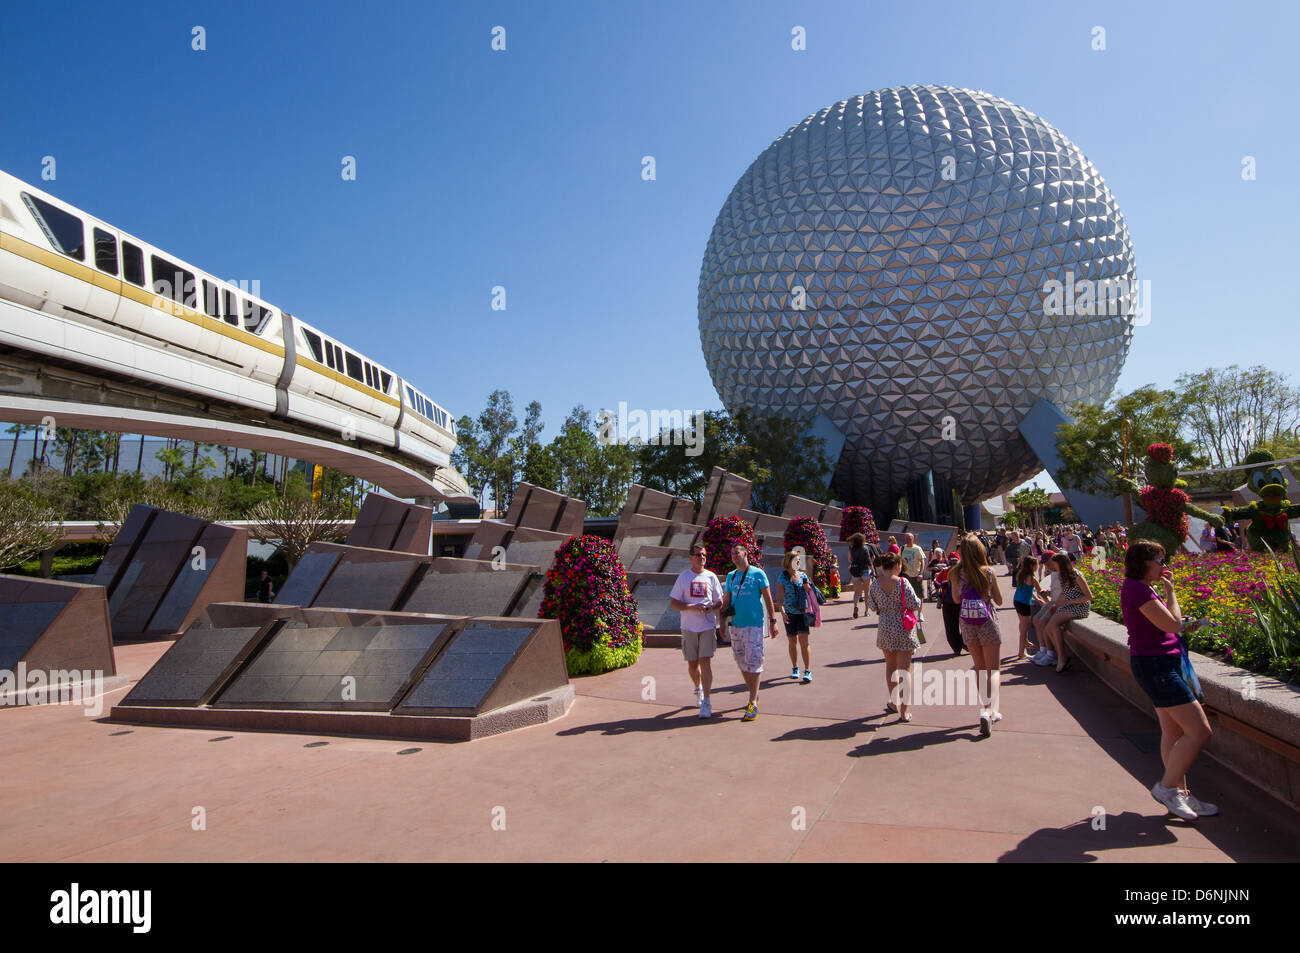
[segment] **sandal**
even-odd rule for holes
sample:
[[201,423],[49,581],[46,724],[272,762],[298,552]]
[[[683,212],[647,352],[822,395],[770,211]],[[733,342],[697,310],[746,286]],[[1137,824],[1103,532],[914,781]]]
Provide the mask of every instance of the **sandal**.
[[891,702],[886,705],[885,709],[886,713],[899,713],[897,707]]

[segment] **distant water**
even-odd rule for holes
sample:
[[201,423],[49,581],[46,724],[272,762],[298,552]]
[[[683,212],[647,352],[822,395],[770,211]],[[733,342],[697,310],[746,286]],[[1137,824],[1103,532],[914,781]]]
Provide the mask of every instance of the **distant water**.
[[[123,474],[135,472],[139,460],[141,474],[146,478],[163,475],[164,467],[156,454],[167,446],[164,438],[145,437],[143,441],[143,457],[141,461],[141,437],[134,435],[124,435],[118,460],[118,473]],[[27,472],[33,456],[33,433],[28,429],[25,436],[19,439],[13,465],[13,476],[18,477]],[[226,467],[222,454],[209,449],[200,452],[200,457],[207,457],[215,464],[206,471],[208,476],[220,476]],[[9,467],[14,438],[5,434],[0,440],[0,472]],[[55,453],[52,441],[46,452],[46,464],[60,470],[63,462]],[[236,459],[249,459],[250,451],[232,449],[230,457],[232,469]],[[184,460],[184,466],[188,467],[190,459],[188,451]],[[297,462],[290,459],[290,468]]]

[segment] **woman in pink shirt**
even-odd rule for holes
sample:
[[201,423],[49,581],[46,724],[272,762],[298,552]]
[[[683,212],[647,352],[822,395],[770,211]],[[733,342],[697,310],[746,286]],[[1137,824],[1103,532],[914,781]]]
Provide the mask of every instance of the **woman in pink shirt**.
[[[1188,644],[1181,638],[1184,622],[1173,584],[1171,571],[1164,566],[1165,552],[1161,545],[1143,540],[1132,542],[1125,555],[1125,579],[1120,588],[1121,611],[1129,637],[1131,672],[1151,701],[1161,726],[1161,755],[1165,770],[1163,778],[1151,788],[1151,795],[1176,815],[1186,820],[1218,814],[1218,806],[1197,800],[1187,787],[1186,773],[1209,741],[1212,732],[1205,713],[1197,698],[1199,685],[1184,658]],[[1154,587],[1159,583],[1163,597]]]

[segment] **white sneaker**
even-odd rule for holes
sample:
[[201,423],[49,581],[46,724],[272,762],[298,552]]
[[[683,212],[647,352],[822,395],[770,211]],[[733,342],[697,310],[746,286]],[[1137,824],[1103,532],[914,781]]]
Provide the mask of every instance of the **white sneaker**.
[[1198,816],[1189,804],[1185,793],[1176,788],[1167,788],[1157,782],[1150,791],[1154,799],[1166,806],[1169,812],[1185,820],[1195,820]]
[[694,691],[697,701],[697,708],[703,704],[705,696],[704,695],[702,686],[696,685]]
[[1209,816],[1213,816],[1219,814],[1219,807],[1213,803],[1205,802],[1201,802],[1193,795],[1188,790],[1184,792],[1189,807],[1196,813],[1198,817]]
[[992,713],[991,722],[995,724],[1003,719],[1003,715],[999,712]]
[[700,706],[699,715],[700,719],[706,719],[711,718],[711,700],[707,697],[702,697]]
[[1035,658],[1035,664],[1042,666],[1055,666],[1058,660],[1055,651],[1047,650],[1041,658]]

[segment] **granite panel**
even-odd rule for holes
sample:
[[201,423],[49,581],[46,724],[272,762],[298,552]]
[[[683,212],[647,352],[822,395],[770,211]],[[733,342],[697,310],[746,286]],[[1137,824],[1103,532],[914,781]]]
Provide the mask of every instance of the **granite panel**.
[[343,550],[340,560],[312,604],[321,606],[376,610],[389,610],[397,608],[397,602],[416,572],[428,559],[413,555],[347,548]]
[[206,702],[211,693],[217,690],[231,671],[257,646],[267,626],[212,629],[190,628],[145,674],[121,703],[126,706],[141,705],[195,706]]
[[810,517],[816,520],[820,518],[823,508],[823,504],[792,494],[788,494],[784,502],[781,515],[786,518]]
[[156,514],[160,512],[157,508],[141,504],[133,506],[106,553],[92,580],[92,584],[103,586],[111,592],[117,584],[120,575],[129,562],[137,544],[142,538]]
[[538,618],[545,593],[545,576],[540,574],[535,578],[533,588],[526,592],[522,605],[516,608],[513,615],[520,618]]
[[680,632],[680,613],[670,607],[670,595],[676,580],[676,574],[657,573],[653,574],[629,574],[628,580],[638,607],[638,618],[646,632]]
[[531,491],[525,508],[515,525],[553,531],[564,500],[563,495],[538,487],[533,487]]
[[484,572],[454,572],[440,571],[436,568],[425,575],[402,608],[404,612],[413,612],[471,616],[501,616],[507,613],[520,589],[533,570],[526,568],[506,569]]
[[312,605],[341,557],[339,550],[314,551],[309,549],[300,559],[276,596],[274,603],[284,605],[308,606]]
[[256,708],[261,707],[325,710],[389,711],[411,680],[438,648],[449,625],[445,622],[412,622],[408,624],[342,628],[337,626],[280,630],[217,698],[214,707]]
[[479,523],[470,542],[465,549],[465,557],[477,560],[488,560],[492,558],[495,547],[506,545],[514,535],[513,528],[503,523],[484,520]]
[[193,556],[184,563],[147,625],[148,632],[172,633],[181,631],[208,602],[242,599],[246,572],[247,531],[209,522],[201,530],[194,545],[203,547],[204,555],[200,568],[196,568]]
[[[145,633],[149,629],[150,621],[175,579],[193,557],[192,549],[207,522],[177,513],[162,511],[155,515],[143,539],[139,542],[126,572],[131,577],[128,591],[113,614],[112,623],[115,638]],[[127,585],[125,577],[118,590]]]
[[533,631],[532,626],[510,626],[500,622],[471,621],[453,640],[402,700],[397,710],[417,711],[421,713],[475,714],[486,700],[491,689],[515,659],[516,655]]
[[[0,604],[0,670],[14,671],[18,663],[36,643],[63,610],[67,601],[19,604],[15,603]],[[5,582],[11,577],[0,577]]]

